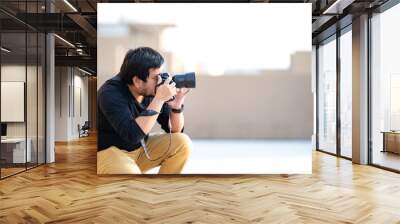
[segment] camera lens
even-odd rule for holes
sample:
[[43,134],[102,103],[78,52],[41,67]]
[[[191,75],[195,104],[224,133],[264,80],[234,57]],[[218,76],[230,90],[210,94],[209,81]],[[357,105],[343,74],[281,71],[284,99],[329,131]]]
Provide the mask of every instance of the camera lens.
[[176,83],[176,87],[179,88],[194,88],[196,87],[196,83],[195,74],[194,72],[188,72],[190,73],[179,74],[175,75],[172,80]]

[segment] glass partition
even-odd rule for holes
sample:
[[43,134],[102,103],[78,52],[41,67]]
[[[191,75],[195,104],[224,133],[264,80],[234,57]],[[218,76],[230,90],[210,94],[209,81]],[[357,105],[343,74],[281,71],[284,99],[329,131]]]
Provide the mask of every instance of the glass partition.
[[372,124],[371,128],[372,146],[372,163],[384,167],[400,171],[400,76],[400,64],[398,60],[400,57],[400,42],[399,44],[400,34],[398,31],[398,22],[400,19],[400,6],[399,4],[382,13],[374,15],[371,19],[372,49],[371,97],[371,116]]
[[336,154],[336,84],[336,36],[332,36],[326,43],[319,44],[318,53],[318,117],[319,120],[318,125],[318,149],[327,152]]
[[26,170],[26,162],[30,162],[31,155],[31,151],[29,147],[31,142],[27,140],[26,104],[27,76],[27,68],[26,64],[27,58],[27,36],[25,30],[10,32],[4,32],[4,29],[1,34],[1,108],[2,137],[1,144],[1,176],[4,177]]
[[340,37],[340,113],[341,131],[340,129],[341,156],[352,158],[352,38],[351,25]]
[[8,14],[0,11],[0,35],[1,55],[0,60],[1,74],[0,78],[1,84],[1,104],[0,108],[1,112],[1,130],[2,136],[0,148],[0,179],[36,166],[45,162],[45,59],[46,55],[45,50],[45,34],[15,18],[26,15],[25,12],[32,13],[43,13],[43,9],[44,1],[0,1],[0,7],[10,10],[14,10],[15,14]]

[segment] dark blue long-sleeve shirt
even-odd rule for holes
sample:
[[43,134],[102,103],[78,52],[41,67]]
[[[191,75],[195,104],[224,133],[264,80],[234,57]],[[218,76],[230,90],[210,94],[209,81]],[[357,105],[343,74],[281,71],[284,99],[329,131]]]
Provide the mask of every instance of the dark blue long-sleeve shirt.
[[[150,103],[153,97],[145,97],[141,103],[137,102],[130,92],[128,86],[121,79],[118,74],[104,83],[98,91],[97,99],[98,107],[97,125],[98,137],[98,151],[105,149],[112,146],[129,151],[133,151],[141,146],[140,142],[144,137],[147,141],[147,136],[138,125],[135,120],[143,110],[145,110]],[[163,130],[169,133],[169,127],[168,123],[170,111],[169,106],[165,103],[162,108],[157,120]]]

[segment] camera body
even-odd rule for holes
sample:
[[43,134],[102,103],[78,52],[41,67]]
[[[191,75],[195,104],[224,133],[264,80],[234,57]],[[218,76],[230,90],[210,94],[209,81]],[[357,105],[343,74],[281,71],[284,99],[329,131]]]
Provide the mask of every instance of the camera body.
[[[176,83],[175,87],[178,88],[195,88],[196,86],[195,72],[190,72],[188,73],[176,74],[176,75],[172,77],[172,79],[171,83],[174,82]],[[168,78],[170,76],[169,73],[162,73],[160,74],[161,78],[161,83],[157,85],[162,85]]]

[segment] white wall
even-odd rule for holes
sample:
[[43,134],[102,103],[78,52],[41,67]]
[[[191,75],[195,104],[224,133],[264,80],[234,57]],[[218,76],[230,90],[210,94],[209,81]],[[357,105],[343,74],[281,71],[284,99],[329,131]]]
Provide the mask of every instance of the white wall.
[[72,138],[77,138],[79,137],[78,128],[78,124],[83,125],[85,121],[88,121],[88,79],[87,77],[83,77],[79,75],[75,75],[77,70],[75,70],[74,81],[73,86],[74,84],[74,90],[72,98],[74,99],[73,105],[74,105],[72,116],[71,132]]
[[[69,67],[56,67],[55,100],[55,131],[56,129],[55,137],[55,141],[67,141],[79,138],[78,137],[78,124],[83,125],[88,119],[88,78],[85,76],[77,69]],[[82,113],[79,110],[79,105],[81,105]]]
[[69,80],[68,67],[56,67],[55,70],[55,141],[67,141],[68,137],[68,125],[67,121],[69,116],[68,111],[69,106],[68,99],[69,101],[68,90],[70,81]]
[[[25,77],[26,73],[26,68],[28,71],[28,73],[31,73],[35,68],[31,66],[26,67],[21,65],[2,65],[1,68],[1,80],[4,81],[15,81],[24,82],[26,83]],[[25,137],[25,122],[7,122],[7,136],[10,137]],[[32,93],[27,93],[28,97],[37,96]],[[2,108],[2,110],[7,110],[7,108]]]
[[[12,138],[24,138],[25,134],[29,140],[30,138],[32,161],[36,162],[36,158],[39,158],[39,163],[44,163],[44,144],[45,146],[44,137],[44,109],[44,75],[41,67],[20,65],[14,64],[1,65],[1,71],[2,81],[13,81],[24,82],[26,85],[26,105],[21,108],[23,113],[26,113],[27,118],[26,121],[20,122],[7,122],[7,137]],[[3,110],[11,110],[11,108],[0,108]],[[36,153],[40,155],[37,157]]]

